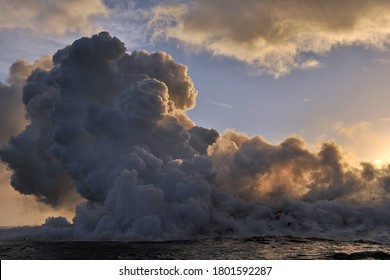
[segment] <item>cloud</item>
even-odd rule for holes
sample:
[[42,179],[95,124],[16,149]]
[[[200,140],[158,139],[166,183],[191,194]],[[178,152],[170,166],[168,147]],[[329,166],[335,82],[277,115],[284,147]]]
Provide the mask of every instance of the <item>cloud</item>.
[[231,109],[234,107],[228,104],[224,103],[223,103],[212,101],[206,101],[207,103],[218,106],[227,108]]
[[285,1],[281,0],[271,1],[248,0],[240,1],[226,0],[216,1],[198,0],[194,2],[171,5],[159,5],[153,8],[150,23],[154,39],[175,39],[195,49],[206,50],[214,54],[233,58],[254,66],[257,72],[272,75],[276,77],[286,74],[295,69],[317,68],[320,64],[318,57],[327,53],[334,47],[359,45],[379,50],[388,49],[390,34],[390,4],[387,0],[359,1],[349,0],[341,2],[336,0],[326,1],[298,0]]
[[273,144],[258,136],[251,137],[231,130],[220,134],[215,130],[199,127],[186,115],[186,111],[194,107],[197,92],[185,66],[177,63],[168,53],[139,51],[127,53],[123,43],[105,31],[88,38],[84,37],[56,52],[50,69],[34,69],[25,82],[22,99],[29,125],[0,149],[1,159],[11,172],[11,185],[16,191],[36,198],[39,202],[59,209],[68,208],[77,203],[75,216],[70,224],[63,217],[49,218],[41,227],[28,227],[1,233],[0,238],[20,238],[66,240],[171,240],[197,238],[212,236],[245,236],[279,234],[334,238],[381,238],[389,230],[390,168],[366,163],[359,168],[353,167],[346,162],[338,146],[334,142],[323,143],[318,152],[310,151],[302,139],[291,137],[278,144]]
[[88,33],[97,30],[93,22],[93,18],[98,16],[107,15],[108,11],[104,4],[101,0],[90,0],[80,1],[76,0],[64,1],[48,0],[44,1],[38,0],[0,0],[0,16],[2,19],[0,23],[0,29],[8,29],[19,28],[28,29],[38,33],[48,33],[61,34],[79,31]]

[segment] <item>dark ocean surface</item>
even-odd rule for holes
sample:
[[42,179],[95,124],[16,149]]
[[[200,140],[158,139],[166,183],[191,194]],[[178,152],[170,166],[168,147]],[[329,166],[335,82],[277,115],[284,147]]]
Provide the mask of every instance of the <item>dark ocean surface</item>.
[[0,259],[58,259],[62,260],[71,259],[104,260],[109,259],[139,259],[143,260],[170,259],[386,259],[390,259],[390,246],[370,241],[359,240],[353,241],[338,241],[314,238],[302,238],[287,236],[267,236],[265,237],[237,238],[214,238],[186,241],[154,242],[101,242],[81,241],[73,242],[65,241],[61,242],[27,241],[0,241]]

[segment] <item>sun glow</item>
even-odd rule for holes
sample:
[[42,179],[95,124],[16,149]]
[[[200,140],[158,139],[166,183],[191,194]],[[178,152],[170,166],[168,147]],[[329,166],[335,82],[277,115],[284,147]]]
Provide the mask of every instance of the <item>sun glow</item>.
[[382,166],[390,164],[390,158],[386,158],[384,159],[379,159],[373,160],[373,164],[378,167],[382,167]]

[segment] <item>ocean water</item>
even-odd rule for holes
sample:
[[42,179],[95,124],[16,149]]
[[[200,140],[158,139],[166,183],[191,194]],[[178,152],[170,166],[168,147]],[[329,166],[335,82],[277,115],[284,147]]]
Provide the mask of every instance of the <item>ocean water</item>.
[[140,259],[144,260],[169,259],[286,259],[384,259],[390,259],[390,245],[365,240],[345,241],[338,241],[325,239],[284,236],[260,236],[262,237],[239,238],[212,238],[197,240],[161,242],[105,242],[87,241],[67,242],[19,241],[0,241],[0,259],[58,259],[62,260],[73,259],[100,260],[111,259]]

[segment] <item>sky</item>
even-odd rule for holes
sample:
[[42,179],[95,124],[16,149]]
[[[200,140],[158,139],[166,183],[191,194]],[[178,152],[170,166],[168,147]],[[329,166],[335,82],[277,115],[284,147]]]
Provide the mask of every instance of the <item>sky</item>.
[[[185,108],[187,116],[200,127],[214,129],[220,133],[232,130],[251,136],[259,135],[269,143],[277,146],[291,136],[301,139],[312,153],[318,152],[323,142],[332,141],[337,143],[344,157],[352,165],[357,167],[362,160],[380,166],[390,160],[390,95],[390,78],[390,3],[385,0],[362,1],[358,0],[337,1],[289,0],[245,0],[241,1],[223,0],[202,0],[184,1],[176,0],[154,1],[97,0],[77,1],[0,0],[0,81],[5,85],[20,89],[35,66],[50,69],[47,58],[82,36],[88,37],[103,30],[120,39],[126,46],[128,54],[134,50],[163,51],[170,54],[176,62],[185,65],[198,93],[195,106]],[[10,173],[2,165],[0,226],[4,226],[42,223],[47,216],[61,215],[71,219],[74,214],[74,206],[60,207],[37,202],[32,196],[21,195],[8,185]],[[8,133],[2,144],[6,144],[9,136],[17,136],[29,121],[12,116],[16,123],[10,128],[6,126],[0,128]],[[26,61],[23,67],[25,74],[9,68],[18,60]]]

